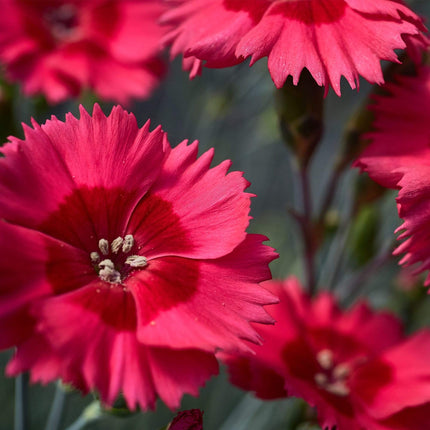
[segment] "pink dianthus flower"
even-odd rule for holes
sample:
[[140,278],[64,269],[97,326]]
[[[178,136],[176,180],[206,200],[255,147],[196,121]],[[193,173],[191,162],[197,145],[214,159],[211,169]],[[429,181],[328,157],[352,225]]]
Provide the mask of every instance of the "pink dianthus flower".
[[124,103],[133,98],[148,96],[158,82],[164,70],[164,64],[160,58],[161,48],[161,38],[164,32],[157,22],[164,8],[160,0],[146,0],[142,2],[134,0],[0,0],[1,11],[0,20],[0,61],[5,67],[6,75],[10,80],[22,82],[23,93],[30,95],[43,93],[50,103],[54,103],[76,96],[83,90],[89,88],[102,98]]
[[285,281],[269,281],[263,285],[279,297],[281,303],[266,308],[276,321],[275,326],[256,328],[265,340],[262,346],[251,346],[254,353],[243,356],[231,355],[222,355],[229,367],[232,382],[242,388],[253,391],[259,398],[270,399],[291,395],[301,397],[317,409],[319,422],[323,429],[352,430],[422,430],[430,428],[430,365],[428,359],[430,352],[430,331],[422,331],[409,338],[403,338],[400,322],[392,315],[382,312],[375,313],[364,303],[357,304],[345,312],[340,310],[331,294],[325,291],[313,300],[304,292],[296,279],[290,278]]
[[297,84],[302,70],[306,67],[320,86],[331,87],[340,96],[340,80],[343,75],[353,89],[357,87],[360,75],[372,83],[383,83],[380,60],[398,61],[393,50],[405,48],[412,38],[417,39],[417,45],[425,46],[427,42],[422,33],[425,29],[420,18],[399,0],[213,0],[170,0],[170,9],[162,19],[173,27],[165,39],[171,46],[172,57],[182,53],[185,58],[184,67],[191,70],[192,77],[198,73],[203,62],[206,67],[220,68],[235,65],[251,56],[251,65],[263,57],[268,57],[268,68],[276,87],[281,88],[290,74],[293,78],[293,82]]
[[14,138],[1,149],[6,156],[0,160],[0,243],[3,250],[0,259],[0,348],[18,347],[7,369],[10,376],[29,369],[33,381],[47,382],[59,377],[83,390],[97,389],[105,403],[111,404],[121,391],[129,407],[153,408],[158,395],[171,408],[177,407],[184,393],[197,394],[197,390],[218,368],[214,353],[219,350],[233,351],[249,349],[244,339],[259,343],[260,337],[248,322],[272,323],[272,319],[260,305],[275,302],[275,297],[258,284],[271,276],[267,265],[276,255],[272,249],[262,244],[266,237],[245,232],[249,221],[250,195],[243,191],[249,185],[240,172],[228,172],[229,161],[210,169],[213,151],[206,152],[197,159],[197,142],[187,145],[186,140],[172,149],[160,127],[150,132],[148,122],[139,130],[134,116],[116,106],[107,118],[96,104],[92,117],[82,108],[80,120],[68,114],[64,123],[54,117],[41,126],[33,121],[33,128],[25,126],[25,141]]
[[[430,269],[430,137],[429,119],[430,115],[430,66],[422,66],[416,77],[403,77],[398,79],[397,83],[387,84],[385,87],[389,95],[376,97],[376,104],[372,106],[375,117],[374,126],[375,130],[367,135],[370,143],[354,164],[369,174],[372,179],[389,188],[399,189],[397,200],[398,214],[405,221],[398,229],[401,233],[398,239],[406,239],[396,250],[395,254],[405,254],[401,262],[406,265],[421,263],[416,269],[416,273]],[[430,285],[430,275],[426,280],[426,284]]]

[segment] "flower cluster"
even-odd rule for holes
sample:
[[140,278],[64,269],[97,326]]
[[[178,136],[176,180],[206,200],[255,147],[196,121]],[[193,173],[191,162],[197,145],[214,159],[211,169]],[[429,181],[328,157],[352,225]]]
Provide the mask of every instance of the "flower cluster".
[[55,103],[78,95],[82,90],[91,89],[101,98],[126,103],[133,97],[147,97],[153,89],[164,71],[164,64],[160,58],[161,48],[160,40],[164,32],[157,22],[164,8],[160,0],[147,0],[140,2],[133,0],[1,0],[2,12],[0,16],[0,60],[5,66],[7,75],[11,80],[22,82],[24,94],[31,95],[43,93],[51,103]]
[[224,361],[228,364],[232,382],[264,399],[271,399],[291,395],[301,397],[317,409],[320,423],[323,429],[354,430],[401,430],[422,429],[430,427],[430,365],[428,358],[430,351],[430,330],[421,331],[410,338],[403,337],[400,322],[393,316],[384,312],[374,313],[365,302],[357,303],[345,313],[340,310],[332,294],[322,293],[313,300],[304,292],[295,277],[283,281],[269,281],[263,285],[279,297],[280,304],[266,307],[277,323],[271,328],[258,327],[257,331],[265,338],[264,346],[251,346],[252,353],[244,356],[223,355]]
[[[341,175],[358,150],[351,145],[362,138],[371,142],[354,164],[384,187],[398,189],[398,215],[405,220],[399,229],[402,243],[395,252],[404,255],[402,262],[416,269],[406,275],[402,295],[410,293],[413,275],[430,269],[430,90],[429,41],[423,19],[399,0],[0,0],[0,57],[5,79],[20,83],[25,96],[43,94],[50,103],[64,102],[89,90],[102,99],[126,103],[149,95],[166,71],[161,51],[169,45],[172,57],[183,55],[183,66],[194,78],[204,67],[223,68],[267,58],[269,71],[277,89],[276,108],[282,136],[297,164],[303,209],[291,208],[303,246],[303,277],[307,279],[306,293],[296,278],[272,282],[268,264],[278,256],[262,235],[247,233],[251,196],[242,172],[231,171],[229,160],[214,166],[212,149],[198,156],[198,142],[183,141],[173,148],[160,126],[150,131],[150,121],[139,129],[135,116],[116,105],[107,117],[97,103],[90,114],[81,105],[79,118],[69,113],[63,122],[54,116],[43,124],[24,125],[24,138],[9,137],[0,159],[0,349],[15,348],[5,372],[12,377],[28,371],[32,382],[48,382],[60,379],[86,393],[95,389],[103,406],[111,406],[122,395],[129,409],[153,409],[160,398],[171,410],[179,407],[184,394],[194,395],[218,369],[219,359],[228,366],[231,382],[265,400],[301,396],[317,413],[303,412],[299,426],[318,421],[324,430],[426,430],[430,428],[430,330],[424,329],[406,337],[400,319],[388,312],[374,311],[365,299],[344,310],[338,305],[334,293],[317,289],[318,253],[328,249],[330,214]],[[397,65],[383,71],[381,60],[397,63],[408,56],[415,74],[395,79],[377,91],[371,108],[374,116],[373,131],[361,134],[371,121],[369,111],[360,111],[347,128],[346,142],[334,168],[316,217],[310,160],[322,138],[324,97],[331,87],[340,97],[343,77],[353,89],[358,88],[360,77],[380,85]],[[203,429],[201,409],[184,410],[168,424],[168,430]],[[0,92],[0,110],[14,116],[18,108],[9,96],[15,92],[5,85]],[[356,198],[348,224],[361,226],[361,202],[368,199]],[[355,283],[361,282],[370,272],[358,268]],[[342,266],[342,249],[336,250],[335,270]]]
[[173,27],[164,40],[171,45],[172,57],[182,53],[185,58],[184,67],[191,70],[192,77],[198,73],[203,63],[206,67],[219,68],[235,65],[251,56],[251,65],[263,57],[268,57],[268,66],[272,79],[278,88],[283,86],[289,74],[296,85],[301,74],[307,68],[319,85],[333,88],[340,95],[340,80],[343,75],[353,89],[358,86],[359,75],[370,82],[381,84],[384,80],[379,60],[397,61],[394,50],[414,43],[424,47],[427,39],[422,33],[425,29],[420,18],[399,0],[319,0],[297,1],[269,0],[170,0],[170,9],[162,18]]
[[116,106],[107,118],[96,104],[92,118],[82,107],[80,120],[69,114],[64,123],[54,117],[41,126],[25,127],[25,141],[14,138],[3,149],[5,156],[0,162],[0,243],[3,250],[0,260],[2,279],[0,290],[0,348],[18,347],[8,367],[9,375],[30,369],[32,380],[46,382],[60,377],[85,392],[97,388],[104,402],[111,405],[121,390],[129,407],[153,408],[158,395],[171,408],[177,407],[183,393],[197,394],[197,390],[218,368],[214,353],[219,350],[232,351],[248,350],[245,340],[260,343],[260,338],[248,322],[273,323],[261,305],[275,302],[275,297],[257,284],[270,278],[268,263],[277,256],[272,249],[262,244],[266,237],[245,233],[249,220],[250,195],[243,191],[249,185],[239,172],[228,172],[229,161],[210,169],[213,151],[208,151],[197,159],[197,142],[187,145],[186,140],[172,150],[160,127],[149,132],[149,122],[139,130],[133,115]]

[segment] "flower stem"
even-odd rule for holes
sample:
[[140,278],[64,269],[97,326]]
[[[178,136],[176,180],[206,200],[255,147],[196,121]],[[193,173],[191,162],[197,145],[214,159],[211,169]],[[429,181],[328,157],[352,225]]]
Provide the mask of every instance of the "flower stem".
[[304,250],[304,262],[307,281],[307,287],[310,295],[314,294],[316,285],[314,261],[314,247],[312,229],[313,229],[312,220],[312,213],[311,192],[310,188],[308,170],[306,166],[302,166],[300,169],[300,180],[302,192],[303,204],[303,217],[302,230]]
[[99,401],[94,401],[86,407],[82,413],[74,423],[69,426],[66,430],[81,430],[88,424],[99,419],[104,414],[101,407]]
[[28,424],[29,420],[28,413],[28,374],[21,374],[16,377],[15,382],[15,402],[14,425],[14,430],[28,430],[29,426]]
[[346,298],[348,302],[353,302],[363,291],[366,286],[366,281],[392,259],[393,245],[392,241],[389,241],[382,249],[380,253],[363,268],[353,275],[351,279],[343,285],[339,287],[339,291],[347,291]]
[[322,200],[321,208],[317,219],[319,223],[324,223],[325,218],[332,204],[337,190],[337,186],[339,182],[339,180],[342,175],[344,171],[340,166],[335,166],[331,173],[325,192],[324,196]]
[[302,196],[303,212],[301,213],[291,209],[289,212],[297,222],[299,226],[303,241],[303,256],[304,270],[306,278],[306,284],[309,294],[313,295],[315,291],[316,283],[315,271],[314,264],[315,248],[313,234],[311,193],[307,168],[306,166],[301,166],[299,172],[299,178]]
[[66,393],[59,381],[57,384],[53,402],[49,415],[45,430],[58,430],[61,420],[65,402]]

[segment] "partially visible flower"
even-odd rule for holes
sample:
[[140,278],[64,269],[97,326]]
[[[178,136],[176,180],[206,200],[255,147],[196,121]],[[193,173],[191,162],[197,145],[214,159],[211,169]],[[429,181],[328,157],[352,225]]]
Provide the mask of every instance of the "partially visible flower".
[[268,57],[268,65],[271,76],[276,86],[281,88],[290,74],[293,78],[296,85],[302,71],[306,67],[320,86],[332,87],[339,96],[341,76],[346,78],[352,88],[358,87],[359,75],[372,83],[383,83],[380,60],[398,61],[394,50],[404,48],[414,43],[414,47],[425,46],[429,43],[424,35],[425,29],[420,18],[399,0],[309,0],[305,1],[261,0],[170,0],[170,10],[163,17],[164,22],[171,25],[171,30],[164,40],[171,45],[171,55],[184,54],[184,67],[191,71],[192,78],[199,73],[201,66],[217,68],[233,66],[251,56],[251,65],[263,57]]
[[257,329],[265,340],[262,346],[252,346],[253,353],[244,356],[222,355],[228,365],[232,382],[244,389],[254,391],[258,397],[269,399],[291,395],[301,397],[317,409],[319,421],[323,429],[352,430],[423,430],[430,427],[430,332],[422,331],[409,338],[403,338],[399,321],[392,315],[382,312],[375,313],[364,303],[357,304],[347,311],[341,311],[330,293],[322,293],[313,300],[304,292],[296,279],[290,278],[283,282],[268,281],[264,286],[280,297],[280,304],[266,307],[277,322],[274,327]]
[[198,409],[192,409],[179,412],[170,424],[166,430],[203,430],[203,419],[202,412]]
[[161,38],[164,32],[157,22],[164,8],[161,0],[146,0],[142,2],[130,0],[1,0],[0,31],[0,61],[4,64],[7,78],[21,82],[25,94],[32,95],[41,93],[45,95],[50,103],[54,103],[76,96],[83,90],[90,87],[99,97],[124,103],[135,97],[147,97],[157,84],[164,70],[164,64],[160,58],[161,48]]
[[[417,270],[419,272],[430,269],[430,132],[429,122],[430,114],[430,66],[423,66],[416,77],[399,77],[397,84],[387,84],[386,88],[390,95],[376,97],[376,103],[373,108],[375,119],[374,125],[375,131],[367,135],[370,143],[357,160],[355,165],[368,173],[372,179],[387,187],[400,189],[397,200],[399,216],[405,221],[398,229],[401,233],[398,239],[406,239],[394,252],[405,255],[401,262],[407,265],[421,263]],[[430,277],[427,277],[426,284],[430,284]]]
[[271,276],[267,265],[276,255],[272,249],[262,244],[266,237],[245,233],[249,220],[250,196],[243,190],[249,185],[240,172],[228,172],[229,162],[210,168],[213,150],[197,158],[197,142],[187,145],[186,141],[172,149],[160,127],[150,132],[148,122],[139,130],[134,117],[117,106],[107,118],[96,104],[92,117],[82,108],[80,120],[68,114],[64,123],[54,117],[41,126],[25,127],[25,141],[14,138],[1,149],[6,156],[0,160],[0,294],[0,348],[18,347],[7,369],[9,375],[30,370],[32,381],[48,382],[59,377],[83,390],[97,389],[105,403],[111,405],[121,391],[129,407],[153,408],[158,395],[170,408],[177,408],[184,393],[197,394],[199,386],[218,371],[215,351],[248,350],[245,339],[258,343],[261,339],[248,322],[271,323],[272,319],[260,305],[275,302],[275,297],[258,284]]
[[386,84],[384,88],[389,95],[374,96],[375,103],[370,107],[375,117],[373,124],[374,131],[364,137],[369,140],[369,144],[356,161],[355,166],[365,171],[376,181],[385,187],[394,188],[400,188],[399,182],[406,172],[419,165],[430,165],[430,128],[428,123],[430,116],[430,66],[424,66],[418,69],[418,75],[414,77],[398,77],[395,83]]

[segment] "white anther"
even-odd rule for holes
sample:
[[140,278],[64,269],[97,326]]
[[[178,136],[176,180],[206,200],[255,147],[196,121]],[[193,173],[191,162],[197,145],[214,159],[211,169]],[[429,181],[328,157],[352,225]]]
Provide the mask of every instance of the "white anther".
[[115,271],[114,265],[112,261],[108,259],[105,259],[99,263],[99,266],[101,270],[99,272],[99,277],[104,281],[111,283],[121,283],[121,277],[120,273],[116,270]]
[[100,257],[98,253],[96,252],[91,252],[90,254],[90,258],[93,264],[94,263],[98,263],[100,261]]
[[326,386],[328,382],[328,378],[325,374],[321,373],[316,373],[314,377],[315,381],[320,387],[324,387]]
[[132,267],[145,267],[147,264],[147,260],[145,257],[137,255],[134,255],[130,256],[126,259],[125,264],[127,264],[131,266]]
[[349,388],[348,388],[344,382],[339,381],[329,384],[328,384],[323,388],[327,391],[335,395],[342,397],[348,396],[350,392]]
[[336,366],[333,370],[333,375],[335,379],[344,379],[348,377],[351,371],[351,369],[349,365],[343,363]]
[[114,263],[109,259],[104,259],[106,260],[102,260],[99,264],[99,267],[102,268],[109,268],[114,269]]
[[333,367],[333,352],[328,349],[324,349],[320,351],[319,351],[316,357],[316,358],[318,362],[322,368],[327,370]]
[[103,255],[108,255],[109,253],[109,242],[105,239],[100,239],[98,245],[100,250]]
[[118,237],[112,241],[111,245],[111,249],[114,254],[118,253],[118,252],[123,244],[124,240],[122,237]]
[[130,251],[134,245],[134,239],[133,235],[129,234],[125,236],[124,239],[122,246],[122,251],[125,253],[131,252]]

